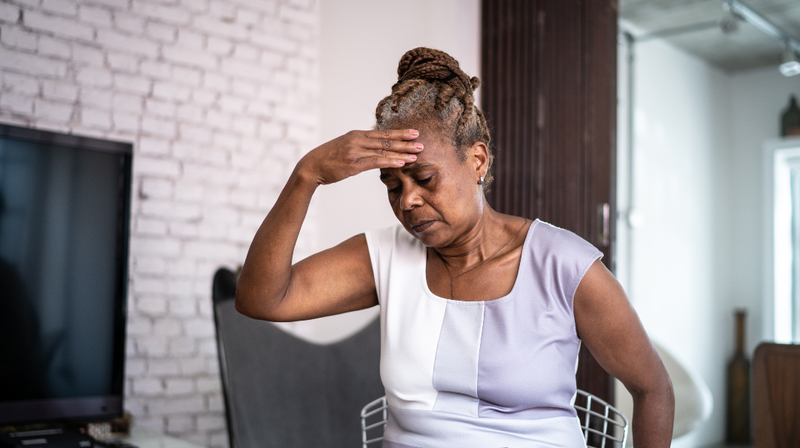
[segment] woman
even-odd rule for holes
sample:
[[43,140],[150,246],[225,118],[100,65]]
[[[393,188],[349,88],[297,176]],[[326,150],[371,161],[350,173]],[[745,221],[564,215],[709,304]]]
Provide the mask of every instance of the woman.
[[[236,309],[251,317],[274,321],[303,320],[381,305],[382,331],[381,375],[387,394],[390,416],[385,432],[384,447],[584,446],[572,402],[576,389],[574,376],[580,342],[584,342],[603,367],[624,383],[634,397],[633,438],[637,448],[670,446],[674,402],[669,377],[618,282],[599,260],[601,253],[576,235],[545,223],[498,213],[485,201],[484,190],[492,180],[489,128],[472,95],[480,80],[466,76],[452,57],[435,49],[417,48],[403,55],[398,68],[399,80],[376,110],[376,130],[350,132],[309,152],[297,165],[280,196],[256,234],[241,273],[236,296]],[[402,226],[362,234],[292,265],[294,246],[312,196],[318,186],[333,183],[370,169],[379,169],[392,208]]]

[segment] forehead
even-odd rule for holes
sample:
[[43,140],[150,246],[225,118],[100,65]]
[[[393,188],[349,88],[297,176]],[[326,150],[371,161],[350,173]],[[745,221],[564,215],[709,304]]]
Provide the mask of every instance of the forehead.
[[419,129],[420,135],[415,141],[423,144],[424,148],[423,151],[417,154],[417,163],[421,163],[425,162],[432,163],[444,163],[450,160],[457,160],[456,147],[447,139],[442,137],[436,132],[424,128]]
[[452,130],[448,131],[447,124],[436,119],[429,120],[400,122],[390,125],[388,129],[398,130],[411,129],[419,130],[420,134],[418,140],[422,139],[431,142],[437,141],[443,144],[453,145],[453,139]]

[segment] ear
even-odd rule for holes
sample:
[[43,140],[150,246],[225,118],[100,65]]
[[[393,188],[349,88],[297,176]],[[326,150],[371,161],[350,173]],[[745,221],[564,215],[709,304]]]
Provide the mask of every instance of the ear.
[[489,155],[487,146],[482,142],[477,142],[472,145],[469,151],[470,157],[470,161],[473,165],[478,177],[484,176],[485,178],[488,167]]

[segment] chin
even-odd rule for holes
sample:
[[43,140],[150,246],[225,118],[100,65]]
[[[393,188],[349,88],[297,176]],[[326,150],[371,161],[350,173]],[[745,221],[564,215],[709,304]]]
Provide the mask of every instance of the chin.
[[412,237],[413,236],[419,240],[424,246],[432,248],[436,248],[438,246],[431,236],[427,235],[417,235],[412,233]]
[[442,246],[444,243],[442,236],[439,232],[433,231],[428,231],[417,233],[410,229],[404,225],[405,230],[421,242],[424,246],[432,248],[436,248]]

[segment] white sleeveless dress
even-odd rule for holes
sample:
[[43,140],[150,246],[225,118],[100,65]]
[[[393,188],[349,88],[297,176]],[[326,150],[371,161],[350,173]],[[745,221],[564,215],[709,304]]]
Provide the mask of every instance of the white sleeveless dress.
[[389,409],[389,420],[384,433],[383,448],[585,447],[573,405],[576,392],[575,374],[580,344],[576,331],[572,305],[575,290],[591,264],[602,256],[601,252],[573,233],[537,220],[531,224],[524,242],[518,275],[511,293],[499,299],[473,302],[455,301],[435,296],[428,287],[426,276],[426,247],[399,226],[366,233],[381,310],[381,376],[386,392]]

